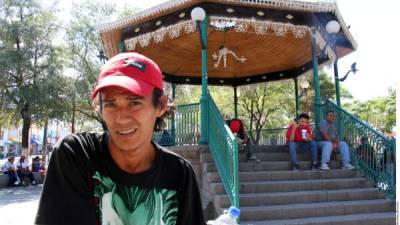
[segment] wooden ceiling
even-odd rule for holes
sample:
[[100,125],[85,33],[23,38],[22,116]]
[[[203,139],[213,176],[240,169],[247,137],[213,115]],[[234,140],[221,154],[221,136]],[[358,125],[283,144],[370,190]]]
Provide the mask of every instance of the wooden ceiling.
[[[216,31],[209,27],[208,32],[208,73],[209,77],[228,78],[237,78],[288,70],[294,68],[300,67],[311,59],[311,48],[309,35],[298,39],[294,38],[292,34],[288,34],[283,37],[277,37],[272,33],[264,35],[258,35],[254,33],[241,33],[233,31]],[[144,48],[137,48],[134,50],[155,60],[159,65],[163,72],[180,76],[186,76],[191,77],[201,75],[201,47],[198,33],[194,32],[172,40],[164,40],[164,42],[159,44],[153,44]],[[222,45],[236,53],[237,57],[244,56],[247,60],[243,63],[237,60],[231,54],[227,54],[226,69],[222,60],[217,68],[213,66],[216,62],[211,55],[216,54]]]

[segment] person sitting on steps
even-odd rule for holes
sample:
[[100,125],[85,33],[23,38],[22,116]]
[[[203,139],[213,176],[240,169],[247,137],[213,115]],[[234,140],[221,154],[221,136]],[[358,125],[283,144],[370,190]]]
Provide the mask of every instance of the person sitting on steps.
[[321,121],[318,125],[317,134],[316,141],[317,139],[317,147],[322,149],[322,153],[320,169],[323,170],[328,170],[330,169],[328,165],[331,155],[332,151],[336,152],[340,152],[342,161],[342,169],[347,169],[351,170],[354,169],[354,166],[350,164],[350,157],[349,148],[346,142],[342,141],[339,141],[339,139],[336,128],[334,124],[336,117],[334,111],[327,111],[326,114],[326,119]]
[[229,127],[232,132],[239,140],[239,150],[244,150],[246,153],[247,161],[254,161],[257,163],[261,162],[260,161],[252,152],[252,143],[251,138],[249,138],[247,134],[243,123],[242,120],[238,119],[230,119],[232,120],[227,120]]
[[298,117],[295,122],[288,127],[286,135],[288,145],[291,158],[292,168],[294,171],[298,171],[301,169],[298,163],[297,156],[297,152],[310,151],[311,155],[312,163],[311,169],[318,169],[317,156],[317,150],[315,142],[313,141],[313,137],[310,126],[308,125],[309,121],[309,115],[305,113],[301,113]]

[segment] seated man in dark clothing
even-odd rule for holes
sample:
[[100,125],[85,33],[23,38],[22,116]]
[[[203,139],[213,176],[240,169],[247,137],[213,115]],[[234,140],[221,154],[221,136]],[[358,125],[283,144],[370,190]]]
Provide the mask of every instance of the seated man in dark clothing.
[[256,158],[256,156],[252,154],[251,146],[252,144],[251,138],[248,137],[243,123],[240,119],[233,119],[228,121],[228,124],[232,132],[239,140],[239,150],[243,150],[247,152],[247,160],[250,161],[254,161],[258,163],[261,161]]

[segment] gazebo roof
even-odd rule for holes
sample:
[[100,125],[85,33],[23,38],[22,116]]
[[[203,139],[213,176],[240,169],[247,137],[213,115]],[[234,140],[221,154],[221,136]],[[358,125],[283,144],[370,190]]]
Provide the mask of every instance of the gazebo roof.
[[[153,59],[161,68],[167,81],[180,84],[201,84],[201,46],[195,22],[191,20],[190,13],[193,8],[199,6],[205,10],[209,20],[208,32],[208,83],[212,85],[231,85],[236,86],[259,82],[293,78],[302,74],[312,68],[311,61],[311,29],[316,26],[316,37],[320,64],[345,56],[356,49],[356,44],[341,16],[336,4],[331,2],[309,2],[290,0],[179,0],[167,2],[118,21],[104,25],[99,29],[107,58],[118,54],[119,50],[139,52]],[[332,20],[337,20],[341,27],[339,33],[328,35],[325,31],[325,25]]]

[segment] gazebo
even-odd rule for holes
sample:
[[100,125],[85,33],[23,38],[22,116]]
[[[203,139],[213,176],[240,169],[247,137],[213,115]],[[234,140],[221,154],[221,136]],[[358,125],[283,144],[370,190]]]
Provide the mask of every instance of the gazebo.
[[[230,134],[211,127],[217,124],[224,129],[221,118],[210,118],[218,111],[209,96],[207,86],[212,85],[233,86],[235,107],[237,101],[236,88],[242,85],[288,79],[294,79],[296,92],[296,105],[298,110],[297,78],[312,69],[315,89],[315,122],[321,119],[318,68],[332,62],[335,66],[335,78],[337,79],[337,60],[355,50],[357,46],[342,17],[335,2],[329,1],[263,0],[177,0],[164,3],[115,22],[103,25],[99,29],[106,57],[110,58],[120,52],[135,51],[152,58],[162,69],[165,81],[170,82],[173,86],[181,84],[193,84],[202,85],[201,110],[201,144],[208,144],[224,181],[224,186],[233,204],[238,206],[237,147],[234,137]],[[225,145],[226,152],[215,150]],[[222,145],[220,139],[224,139],[226,143]]]

